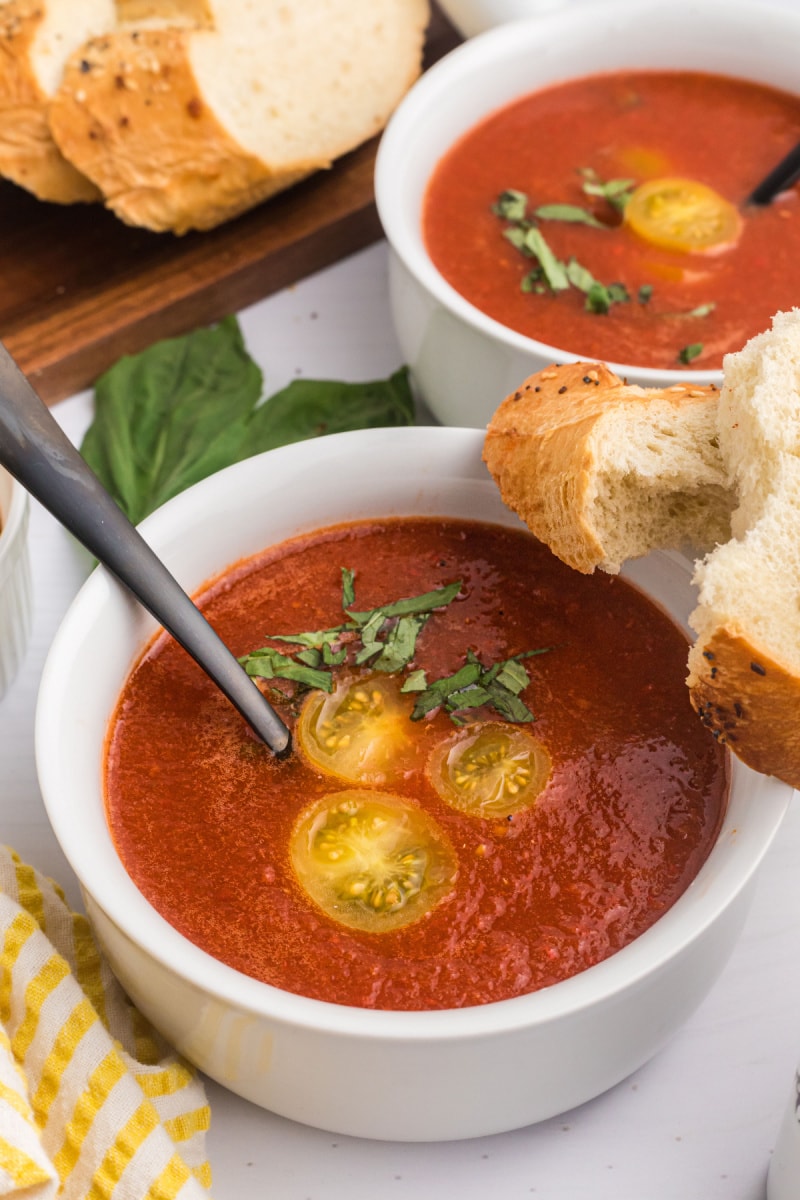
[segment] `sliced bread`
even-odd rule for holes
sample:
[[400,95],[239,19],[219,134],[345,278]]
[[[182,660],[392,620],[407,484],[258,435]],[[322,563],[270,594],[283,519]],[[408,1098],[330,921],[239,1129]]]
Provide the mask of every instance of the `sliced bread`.
[[776,315],[771,329],[753,338],[740,352],[726,356],[719,410],[720,448],[739,502],[732,516],[733,537],[696,565],[698,604],[690,619],[698,637],[689,655],[689,682],[692,702],[707,725],[752,767],[800,786],[800,309]]
[[677,548],[687,544],[703,550],[729,538],[733,499],[719,447],[717,424],[718,392],[710,387],[677,386],[666,389],[646,389],[626,384],[601,363],[577,363],[547,369],[530,377],[499,406],[488,427],[483,457],[507,505],[521,516],[533,533],[574,569],[588,573],[598,568],[615,574],[626,559],[643,555],[655,548]]
[[377,133],[420,70],[424,36],[429,13],[427,0],[311,0],[297,5],[281,0],[209,0],[214,29],[131,29],[92,39],[70,60],[50,109],[50,129],[64,156],[101,191],[108,206],[126,223],[176,232],[214,227],[331,162]]
[[62,81],[65,63],[89,38],[106,33],[125,23],[193,26],[210,22],[208,0],[9,0],[0,0],[0,175],[29,190],[40,199],[64,204],[102,200],[100,189],[61,153],[51,134],[49,115],[51,101]]
[[43,0],[0,0],[0,174],[30,191],[41,199],[60,203],[99,200],[99,190],[83,173],[64,158],[52,138],[48,122],[48,108],[51,97],[60,83],[64,62],[87,38],[112,28],[116,19],[114,0]]
[[606,368],[595,363],[551,368],[532,377],[500,406],[488,427],[484,457],[506,501],[559,556],[580,571],[617,570],[624,559],[685,542],[714,547],[696,562],[697,605],[689,620],[698,637],[689,652],[688,684],[692,704],[716,738],[750,766],[800,788],[800,309],[776,315],[771,328],[725,359],[722,392],[698,388],[644,389],[628,387]]

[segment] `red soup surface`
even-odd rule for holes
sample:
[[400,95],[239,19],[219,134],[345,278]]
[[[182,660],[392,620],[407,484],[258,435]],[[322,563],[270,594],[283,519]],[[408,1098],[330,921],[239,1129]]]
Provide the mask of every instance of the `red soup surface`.
[[[763,208],[744,204],[752,189],[800,138],[800,97],[753,83],[701,72],[623,72],[582,78],[526,96],[495,113],[465,135],[443,158],[430,181],[423,212],[424,235],[433,261],[450,283],[479,309],[518,332],[583,357],[660,368],[719,369],[724,353],[739,349],[752,335],[768,327],[774,313],[800,303],[800,213],[796,187]],[[644,224],[626,203],[637,187],[658,180],[668,185],[653,198],[640,192],[639,210],[646,206]],[[526,200],[521,225],[519,208],[497,207],[498,196],[511,189]],[[721,201],[714,213],[696,201],[709,186]],[[556,263],[542,273],[541,236]],[[708,246],[703,236],[719,220],[721,241]],[[520,241],[533,228],[522,251],[508,237]]]
[[[470,522],[422,518],[342,525],[288,542],[234,568],[206,589],[201,606],[237,656],[271,644],[290,658],[306,648],[273,640],[273,635],[325,630],[350,622],[341,607],[354,614],[452,585],[453,600],[422,618],[411,660],[397,673],[375,670],[376,653],[395,652],[410,618],[389,614],[374,646],[366,627],[332,637],[333,658],[346,650],[348,663],[328,667],[334,692],[304,691],[283,680],[260,681],[294,726],[295,753],[278,763],[188,657],[164,634],[148,649],[125,685],[109,736],[106,777],[107,811],[116,846],[136,885],[169,922],[204,950],[242,972],[293,992],[344,1004],[387,1009],[439,1009],[475,1005],[531,992],[596,964],[638,936],[671,906],[695,877],[718,833],[728,792],[724,754],[692,712],[685,683],[687,641],[675,625],[641,593],[620,578],[574,574],[526,533]],[[466,667],[473,677],[447,703],[415,721],[409,714],[433,694],[419,690]],[[343,567],[353,571],[355,598],[343,596]]]

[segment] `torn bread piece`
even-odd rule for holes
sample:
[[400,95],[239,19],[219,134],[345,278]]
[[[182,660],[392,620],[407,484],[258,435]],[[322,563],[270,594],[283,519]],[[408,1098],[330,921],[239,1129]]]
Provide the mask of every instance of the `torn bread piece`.
[[705,550],[730,537],[730,518],[734,502],[719,447],[717,424],[718,391],[712,387],[676,386],[661,390],[628,385],[602,363],[575,363],[545,369],[530,377],[499,406],[488,427],[483,456],[505,502],[558,557],[577,570],[588,574],[597,568],[616,574],[626,559],[641,556],[656,548],[679,548],[687,544]]
[[427,0],[312,0],[290,5],[281,0],[208,0],[214,28],[121,31],[91,40],[69,61],[49,111],[50,129],[64,156],[102,192],[107,206],[128,224],[177,233],[214,227],[302,179],[378,133],[420,70],[429,9]]
[[689,620],[698,637],[689,655],[689,682],[692,703],[716,736],[752,767],[800,788],[800,309],[775,315],[771,329],[751,339],[741,351],[726,356],[719,410],[720,448],[739,502],[732,518],[733,537],[695,565],[699,601]]

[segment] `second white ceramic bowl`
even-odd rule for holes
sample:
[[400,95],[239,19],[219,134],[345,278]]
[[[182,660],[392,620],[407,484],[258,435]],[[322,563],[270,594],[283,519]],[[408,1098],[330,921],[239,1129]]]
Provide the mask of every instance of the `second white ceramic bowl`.
[[[517,333],[477,310],[440,275],[427,254],[420,225],[423,199],[430,176],[442,155],[462,135],[485,116],[522,95],[568,79],[626,68],[677,68],[719,73],[758,81],[791,92],[800,92],[800,11],[744,0],[612,0],[588,7],[580,5],[544,17],[510,22],[475,38],[447,55],[416,83],[392,117],[380,143],[374,179],[378,211],[390,248],[389,284],[392,312],[400,346],[432,415],[446,425],[485,427],[501,400],[533,372],[555,362],[577,361],[569,347],[554,347]],[[612,361],[610,367],[631,382],[646,386],[667,386],[680,383],[721,384],[721,371],[661,370]]]
[[0,699],[4,695],[18,672],[24,656],[30,633],[32,613],[32,585],[28,545],[29,499],[26,490],[4,470],[0,467]]
[[[102,764],[107,725],[129,669],[156,627],[153,621],[101,567],[85,584],[56,637],[44,670],[36,720],[37,765],[43,796],[54,831],[82,886],[88,913],[114,970],[133,1000],[175,1046],[214,1078],[255,1103],[301,1122],[353,1136],[414,1141],[476,1137],[523,1126],[577,1106],[623,1079],[657,1051],[704,996],[723,966],[741,930],[758,867],[786,811],[792,789],[734,763],[729,807],[715,847],[691,887],[655,925],[618,954],[574,977],[530,995],[466,1009],[427,1012],[375,1011],[327,1003],[284,992],[226,967],[188,941],[163,919],[139,893],[116,854],[103,813]],[[481,461],[483,436],[474,430],[411,427],[335,435],[283,448],[237,464],[175,498],[143,524],[143,533],[187,589],[194,591],[229,564],[304,531],[357,518],[409,514],[457,516],[517,527]],[[690,563],[676,554],[656,554],[631,566],[630,576],[683,623],[693,604]]]

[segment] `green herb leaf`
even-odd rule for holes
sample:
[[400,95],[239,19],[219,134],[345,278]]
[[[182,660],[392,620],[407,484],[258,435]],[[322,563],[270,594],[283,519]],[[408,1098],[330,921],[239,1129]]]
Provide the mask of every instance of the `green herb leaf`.
[[630,296],[624,285],[616,283],[607,286],[595,281],[587,292],[586,307],[589,311],[604,314],[608,312],[613,304],[627,302]]
[[565,265],[555,256],[538,227],[527,230],[525,238],[525,246],[538,260],[547,283],[554,292],[565,290],[570,286]]
[[703,343],[694,343],[684,347],[679,351],[678,358],[681,363],[688,364],[701,354],[704,348]]
[[520,221],[524,219],[527,211],[528,199],[527,194],[514,189],[506,189],[499,196],[492,209],[495,214],[509,221]]
[[703,318],[709,315],[716,309],[716,302],[707,302],[692,309],[683,314],[677,314],[689,318]]
[[95,387],[95,418],[81,445],[81,453],[109,491],[134,523],[189,485],[244,456],[246,420],[262,393],[262,372],[247,354],[236,319],[229,317],[212,329],[202,329],[183,337],[160,342],[138,355],[123,357],[98,380]]
[[566,265],[567,276],[571,284],[584,293],[588,293],[592,287],[596,285],[596,281],[590,271],[574,258],[574,257],[570,259]]
[[635,186],[635,180],[629,179],[614,179],[602,182],[592,168],[583,168],[580,173],[585,177],[582,189],[585,194],[603,198],[619,211],[623,211],[629,201]]
[[379,615],[384,619],[429,612],[446,606],[454,600],[463,586],[463,581],[458,580],[439,589],[416,596],[398,600],[365,612],[356,612],[346,607],[347,614],[357,625],[362,626]]
[[387,379],[362,383],[353,383],[325,380],[296,380],[255,409],[246,426],[246,457],[270,449],[324,435],[351,430],[414,424],[414,405],[407,369],[402,368]]
[[653,285],[649,284],[642,284],[638,290],[637,297],[639,303],[643,305],[649,303],[653,293]]
[[331,692],[333,688],[332,673],[306,665],[296,658],[288,657],[268,646],[238,659],[250,677],[260,677],[268,679],[280,678],[298,683],[306,688]]
[[540,219],[585,224],[594,228],[605,229],[609,228],[601,222],[588,210],[576,205],[556,203],[540,206],[534,210],[534,215]]
[[215,327],[159,342],[137,355],[123,357],[97,380],[95,387],[95,416],[80,448],[85,459],[134,523],[187,487],[219,469],[261,451],[307,438],[350,429],[412,424],[415,408],[405,367],[386,380],[362,383],[298,380],[262,404],[262,372],[247,353],[236,318],[228,316]]

